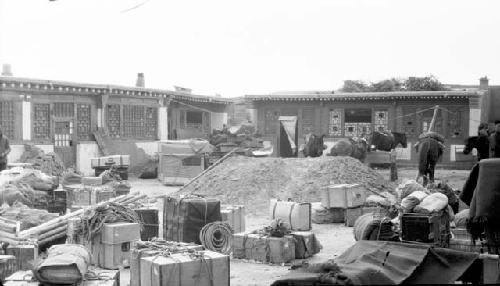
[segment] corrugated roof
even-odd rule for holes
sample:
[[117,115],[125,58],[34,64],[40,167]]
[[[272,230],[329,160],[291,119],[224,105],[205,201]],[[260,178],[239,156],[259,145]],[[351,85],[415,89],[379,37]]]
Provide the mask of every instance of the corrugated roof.
[[353,93],[347,93],[343,92],[337,93],[319,93],[315,94],[307,93],[284,93],[261,95],[248,95],[244,96],[249,100],[256,101],[280,101],[284,100],[289,101],[310,101],[314,100],[327,101],[356,100],[394,99],[417,99],[426,98],[430,99],[437,98],[465,98],[478,96],[484,93],[484,91],[458,91],[453,90],[449,91],[409,91],[387,92],[375,92]]
[[214,96],[210,96],[191,94],[176,91],[159,89],[126,86],[82,83],[53,80],[44,80],[28,78],[12,77],[0,76],[0,89],[40,90],[52,90],[62,92],[72,92],[88,94],[96,94],[105,92],[110,94],[119,95],[124,95],[150,97],[155,97],[159,98],[164,97],[170,97],[174,99],[201,102],[209,102],[221,104],[229,104],[233,103],[233,99]]

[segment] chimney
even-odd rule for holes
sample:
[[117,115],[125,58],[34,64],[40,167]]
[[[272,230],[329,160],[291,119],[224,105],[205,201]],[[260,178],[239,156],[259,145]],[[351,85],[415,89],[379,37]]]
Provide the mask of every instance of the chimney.
[[137,87],[145,87],[145,84],[144,73],[138,73],[137,77],[136,86]]
[[481,78],[480,77],[480,82],[479,89],[482,90],[488,90],[489,88],[489,81],[487,77],[486,76]]
[[9,64],[3,64],[2,67],[2,71],[1,75],[4,76],[13,76],[11,68],[11,65]]

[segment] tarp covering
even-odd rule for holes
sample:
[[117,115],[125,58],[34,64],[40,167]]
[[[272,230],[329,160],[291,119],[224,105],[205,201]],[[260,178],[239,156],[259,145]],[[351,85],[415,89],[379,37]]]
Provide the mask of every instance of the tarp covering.
[[295,143],[297,118],[296,116],[281,116],[280,115],[279,120],[284,129],[286,133],[291,147],[294,154],[297,150],[297,147]]
[[284,278],[274,282],[272,286],[287,285],[320,285],[344,285],[348,284],[361,285],[371,285],[420,284],[454,284],[479,256],[478,254],[431,247],[426,245],[415,245],[396,242],[368,241],[358,241],[358,242],[333,261],[339,266],[340,273],[333,273],[329,275],[325,273],[306,273],[300,270],[291,273]]

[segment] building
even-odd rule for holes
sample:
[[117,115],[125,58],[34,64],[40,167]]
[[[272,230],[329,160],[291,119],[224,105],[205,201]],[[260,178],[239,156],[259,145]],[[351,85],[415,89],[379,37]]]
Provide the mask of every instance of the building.
[[432,91],[419,91],[360,93],[342,93],[330,91],[310,92],[283,92],[264,95],[245,95],[250,115],[257,123],[257,128],[275,147],[275,155],[280,156],[280,140],[285,140],[280,129],[279,116],[297,116],[297,147],[304,143],[304,135],[311,133],[322,135],[326,135],[325,142],[330,145],[340,138],[359,136],[363,134],[369,134],[374,130],[389,130],[406,133],[408,140],[408,148],[398,148],[398,157],[400,165],[417,165],[417,155],[413,147],[419,135],[428,128],[434,113],[433,106],[440,106],[434,130],[446,136],[447,149],[439,166],[459,168],[469,168],[474,160],[473,156],[466,156],[461,153],[465,139],[470,136],[477,135],[477,128],[481,120],[481,106],[483,98],[489,94],[487,79],[481,79],[480,87],[466,90]]
[[0,128],[11,141],[12,151],[8,158],[11,163],[17,161],[24,150],[23,143],[33,143],[47,152],[54,152],[60,155],[67,167],[74,166],[79,170],[87,174],[91,173],[89,158],[99,156],[99,150],[92,133],[99,128],[105,128],[116,144],[129,145],[133,143],[151,156],[158,151],[158,140],[206,137],[215,128],[220,128],[228,121],[226,109],[233,101],[225,98],[191,94],[190,90],[175,91],[145,88],[143,75],[139,74],[138,87],[92,84],[23,78],[4,76],[0,77]]

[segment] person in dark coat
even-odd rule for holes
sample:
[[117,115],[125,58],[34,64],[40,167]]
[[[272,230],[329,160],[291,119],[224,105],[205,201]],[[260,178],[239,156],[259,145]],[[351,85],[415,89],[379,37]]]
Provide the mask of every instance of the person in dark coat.
[[495,121],[495,131],[491,134],[489,138],[490,158],[500,158],[500,120],[496,120],[498,121]]
[[488,124],[486,123],[481,123],[478,128],[477,150],[478,152],[478,161],[489,158],[490,157],[489,142]]

